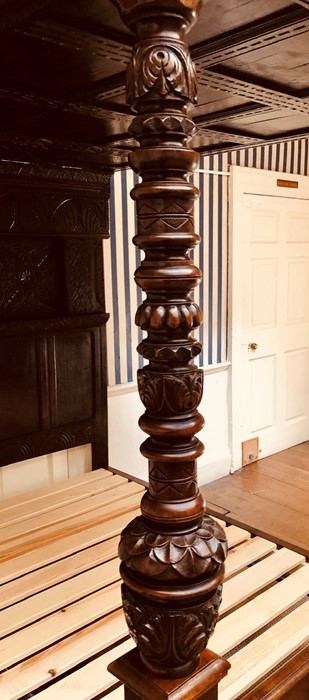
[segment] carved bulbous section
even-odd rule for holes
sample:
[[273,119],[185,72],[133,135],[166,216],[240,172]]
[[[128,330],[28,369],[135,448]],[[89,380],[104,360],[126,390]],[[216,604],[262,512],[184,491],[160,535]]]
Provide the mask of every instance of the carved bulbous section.
[[217,574],[225,560],[227,553],[227,543],[225,533],[219,525],[209,516],[205,515],[197,529],[184,534],[153,533],[141,516],[137,518],[129,524],[122,533],[119,548],[119,557],[131,571],[142,573],[148,577],[163,580],[196,579],[200,577],[209,578]]
[[158,44],[150,40],[145,40],[140,42],[133,54],[132,60],[127,71],[127,100],[134,108],[139,100],[146,97],[149,101],[176,95],[180,95],[192,102],[196,102],[197,91],[195,67],[191,59],[187,45],[180,41],[174,40],[172,45],[162,40]]
[[176,607],[167,609],[165,605],[155,606],[133,594],[126,585],[122,585],[122,595],[124,611],[130,634],[137,643],[143,663],[155,676],[178,677],[192,673],[198,664],[200,655],[204,650],[215,627],[222,596],[222,585],[218,584],[208,595],[204,600],[190,606],[184,606],[180,609]]
[[145,20],[147,19],[150,25],[154,21],[159,18],[168,28],[172,28],[175,32],[177,28],[180,34],[185,34],[196,21],[202,4],[202,0],[112,0],[118,7],[121,14],[125,22],[129,27],[134,28],[137,33],[143,33]]
[[201,400],[203,389],[203,370],[197,370],[177,375],[171,374],[156,374],[143,369],[138,371],[138,385],[140,397],[147,410],[152,414],[156,414],[160,413],[160,416],[175,415],[183,415],[191,412],[197,408]]
[[136,314],[135,321],[143,330],[168,328],[175,329],[181,328],[186,330],[190,330],[199,326],[202,321],[202,314],[198,305],[192,302],[181,304],[156,304],[147,302],[141,305]]
[[[216,624],[222,593],[222,584],[227,547],[226,536],[221,527],[210,516],[204,516],[196,529],[186,533],[174,534],[153,532],[141,516],[137,518],[123,531],[119,547],[119,555],[122,561],[121,574],[123,580],[122,593],[124,610],[130,634],[137,643],[141,657],[146,667],[153,673],[160,676],[179,677],[193,672],[198,663],[200,655],[205,648]],[[148,580],[146,585],[145,575]]]

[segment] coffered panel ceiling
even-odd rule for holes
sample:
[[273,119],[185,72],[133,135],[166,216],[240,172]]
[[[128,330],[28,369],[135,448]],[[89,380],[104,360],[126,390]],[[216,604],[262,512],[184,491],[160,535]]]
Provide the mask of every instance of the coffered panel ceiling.
[[[101,166],[121,167],[126,164],[129,151],[137,146],[127,132],[133,116],[125,100],[125,72],[135,38],[122,22],[111,0],[12,0],[0,4],[0,54],[1,64],[0,93],[0,158],[64,160],[69,164],[93,163]],[[193,144],[201,153],[205,153],[309,135],[309,0],[205,0],[199,20],[189,35],[191,50],[197,67],[199,86],[198,104],[193,114],[198,130]]]

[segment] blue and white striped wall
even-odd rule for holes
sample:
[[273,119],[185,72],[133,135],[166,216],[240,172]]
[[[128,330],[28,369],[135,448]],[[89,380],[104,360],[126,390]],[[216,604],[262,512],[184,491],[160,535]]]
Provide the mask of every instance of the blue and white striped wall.
[[[136,308],[141,304],[142,292],[135,285],[133,277],[135,269],[140,263],[140,253],[131,242],[135,232],[134,204],[129,194],[137,179],[131,170],[114,173],[111,184],[110,225],[110,241],[104,241],[104,258],[106,289],[106,307],[111,316],[107,326],[108,342],[108,381],[110,386],[129,383],[135,380],[136,372],[142,361],[135,348],[141,340],[141,331],[135,326],[134,319]],[[194,252],[194,260],[204,273],[203,282],[196,291],[195,299],[203,310],[204,322],[197,332],[203,345],[203,351],[200,357],[200,365],[207,367],[225,362],[227,357],[227,313],[228,217],[227,210],[228,178],[220,175],[196,173],[193,178],[200,190],[200,198],[196,206],[196,230],[201,237],[201,244]],[[301,139],[293,141],[243,149],[200,158],[200,170],[227,171],[230,164],[285,172],[293,174],[309,175],[309,139]]]

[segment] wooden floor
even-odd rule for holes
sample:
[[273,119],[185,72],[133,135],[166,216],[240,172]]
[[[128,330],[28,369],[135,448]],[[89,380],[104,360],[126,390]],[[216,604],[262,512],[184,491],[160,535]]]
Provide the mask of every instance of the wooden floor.
[[231,475],[210,483],[201,489],[207,501],[207,510],[210,514],[222,517],[228,522],[248,529],[252,532],[290,548],[309,557],[309,441],[283,451],[249,465]]

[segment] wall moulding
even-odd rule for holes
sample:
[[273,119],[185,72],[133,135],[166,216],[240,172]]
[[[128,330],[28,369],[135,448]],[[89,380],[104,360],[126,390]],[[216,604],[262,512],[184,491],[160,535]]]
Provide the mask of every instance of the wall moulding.
[[19,184],[25,183],[29,185],[29,177],[33,187],[47,186],[51,183],[59,184],[61,188],[63,182],[67,182],[70,186],[70,190],[83,188],[83,190],[104,189],[108,188],[111,175],[111,172],[107,172],[103,169],[86,169],[81,167],[65,166],[58,166],[54,164],[48,164],[24,162],[19,160],[12,160],[0,159],[0,175],[6,179],[12,178],[15,183],[17,177]]

